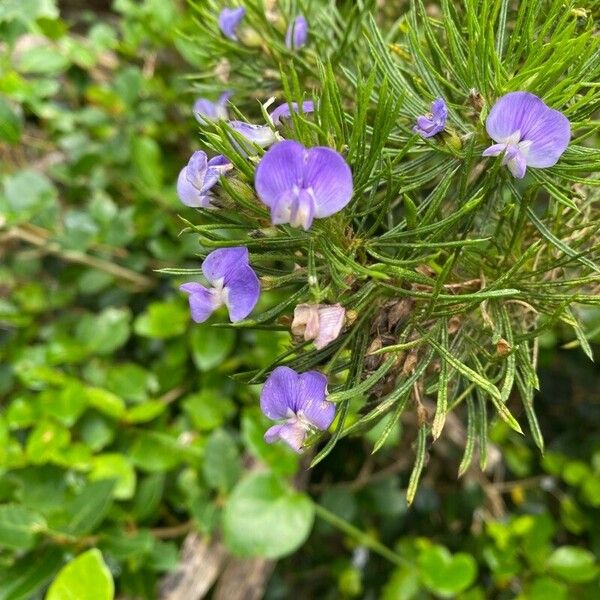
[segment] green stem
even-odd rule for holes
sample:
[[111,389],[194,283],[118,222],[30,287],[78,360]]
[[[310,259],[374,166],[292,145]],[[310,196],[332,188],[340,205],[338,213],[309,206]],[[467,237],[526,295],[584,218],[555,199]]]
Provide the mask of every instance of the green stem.
[[412,565],[412,563],[390,549],[371,536],[328,510],[319,504],[315,503],[315,509],[318,516],[335,528],[346,534],[392,563],[398,566]]

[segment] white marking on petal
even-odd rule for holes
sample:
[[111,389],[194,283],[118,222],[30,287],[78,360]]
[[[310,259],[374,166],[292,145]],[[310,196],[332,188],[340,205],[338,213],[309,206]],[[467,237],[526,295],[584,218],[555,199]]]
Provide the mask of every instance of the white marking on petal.
[[503,143],[507,145],[517,145],[521,140],[521,131],[517,130],[510,135],[504,139],[500,140],[498,140],[499,143]]

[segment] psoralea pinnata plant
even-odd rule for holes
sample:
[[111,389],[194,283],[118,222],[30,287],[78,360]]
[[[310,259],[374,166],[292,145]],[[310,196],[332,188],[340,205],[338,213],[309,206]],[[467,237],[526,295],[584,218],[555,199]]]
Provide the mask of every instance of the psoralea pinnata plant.
[[585,333],[586,307],[600,304],[598,178],[600,152],[593,148],[598,129],[600,53],[591,18],[567,2],[447,2],[426,8],[420,0],[379,11],[375,2],[268,2],[249,0],[225,6],[213,0],[197,4],[206,70],[195,80],[200,98],[192,110],[200,124],[199,149],[181,173],[177,189],[183,204],[199,209],[200,225],[192,224],[193,214],[182,213],[199,239],[205,283],[185,283],[193,320],[201,322],[225,304],[234,327],[291,331],[289,345],[274,363],[237,377],[249,384],[264,383],[260,407],[276,424],[264,434],[268,443],[281,440],[299,452],[315,448],[314,465],[346,436],[359,435],[384,420],[376,451],[402,417],[414,425],[416,457],[407,496],[412,501],[430,442],[442,435],[447,414],[457,410],[467,422],[461,474],[471,465],[477,448],[481,467],[485,467],[488,423],[495,414],[519,433],[525,420],[540,450],[544,446],[533,406],[539,337],[559,322],[571,327],[578,345],[591,356]]

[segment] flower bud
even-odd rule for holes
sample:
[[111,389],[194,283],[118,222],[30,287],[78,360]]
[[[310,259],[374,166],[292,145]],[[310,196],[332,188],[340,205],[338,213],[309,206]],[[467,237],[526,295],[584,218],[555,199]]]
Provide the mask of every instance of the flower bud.
[[315,348],[322,349],[338,337],[344,324],[345,318],[345,309],[339,304],[334,305],[300,304],[295,308],[294,317],[291,328],[292,334],[298,337],[303,337],[305,341],[314,340]]
[[247,27],[243,27],[239,32],[238,37],[241,43],[246,46],[252,48],[259,48],[263,45],[264,39],[258,32],[251,28]]

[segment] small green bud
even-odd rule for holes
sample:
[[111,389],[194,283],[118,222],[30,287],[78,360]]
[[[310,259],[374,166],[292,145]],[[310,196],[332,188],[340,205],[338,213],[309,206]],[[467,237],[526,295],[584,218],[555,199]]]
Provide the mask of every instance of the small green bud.
[[248,27],[245,27],[240,30],[238,34],[238,38],[242,44],[248,47],[253,48],[258,48],[262,47],[264,40],[262,36],[257,32],[253,29]]
[[451,149],[457,151],[461,150],[463,145],[461,139],[455,131],[451,129],[446,129],[442,135],[443,142]]

